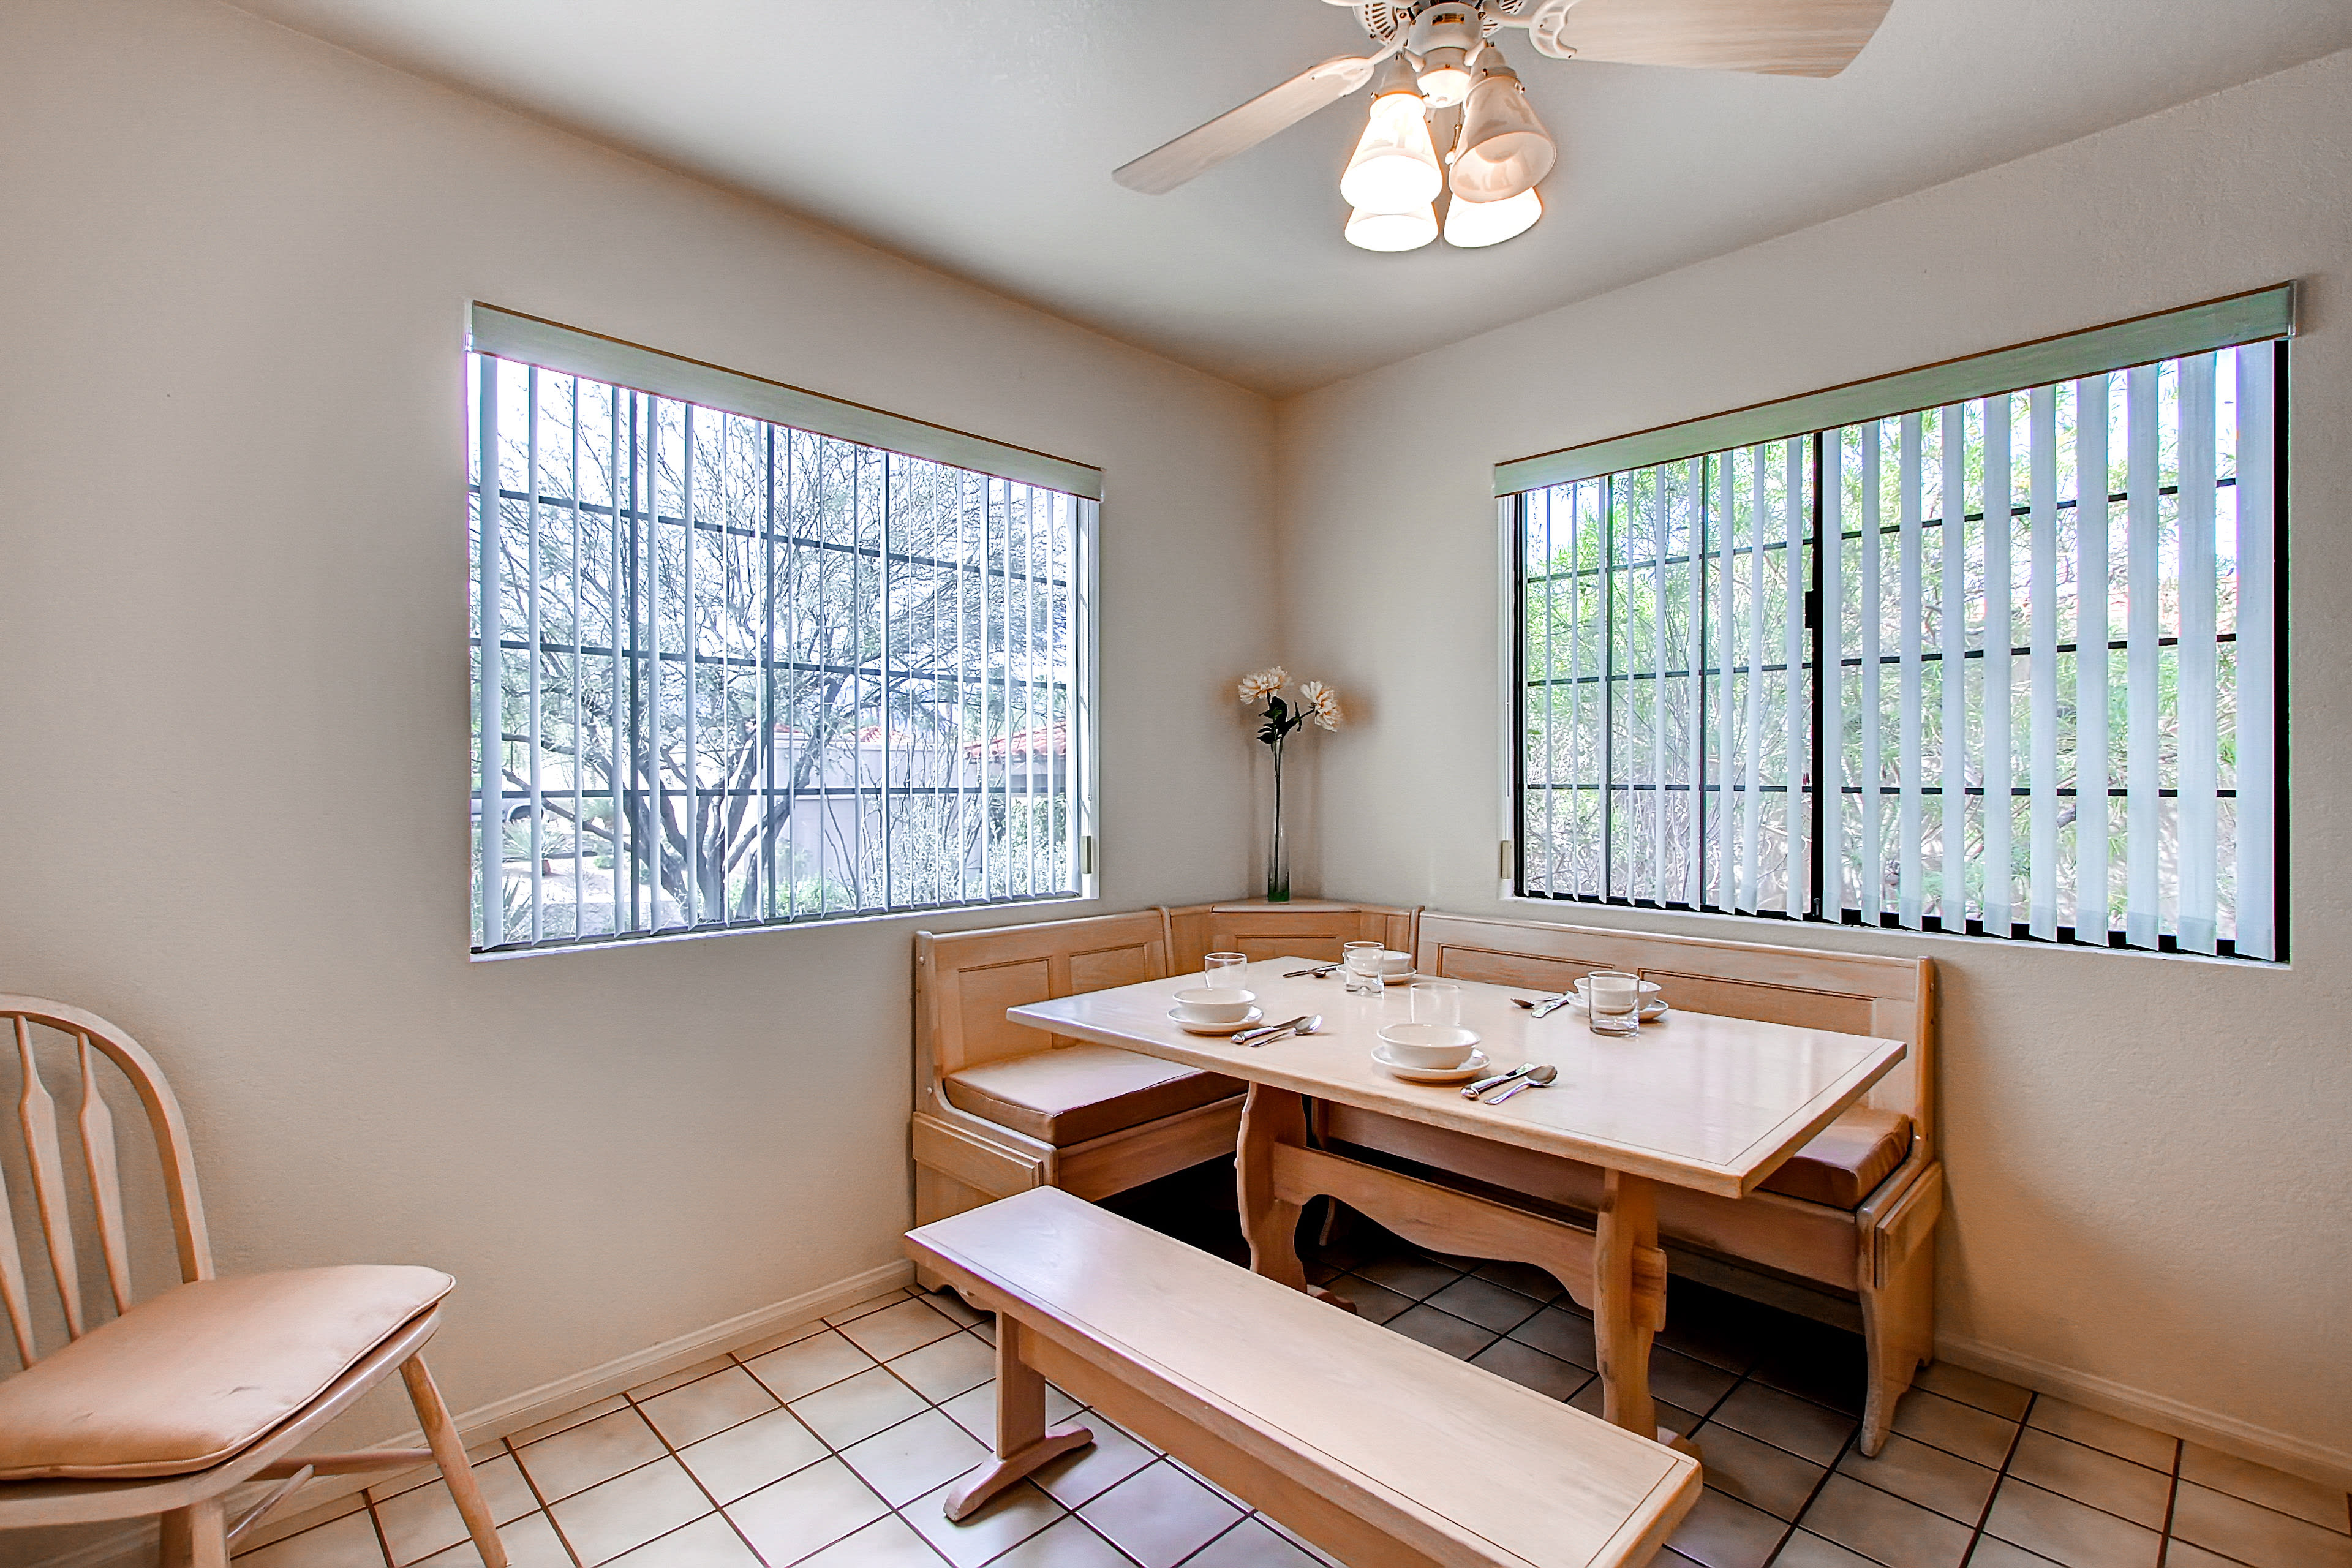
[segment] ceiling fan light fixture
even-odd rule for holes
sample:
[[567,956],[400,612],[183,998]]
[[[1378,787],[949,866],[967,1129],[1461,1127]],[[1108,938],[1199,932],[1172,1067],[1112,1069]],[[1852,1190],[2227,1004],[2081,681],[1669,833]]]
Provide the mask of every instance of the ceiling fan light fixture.
[[1530,187],[1518,195],[1494,202],[1476,203],[1455,199],[1450,203],[1444,226],[1444,238],[1449,246],[1461,248],[1483,247],[1504,242],[1528,230],[1545,215],[1538,192]]
[[1426,107],[1402,67],[1384,75],[1370,107],[1367,126],[1341,179],[1339,192],[1351,207],[1377,213],[1398,213],[1430,205],[1445,184],[1427,121]]
[[1466,51],[1459,48],[1437,48],[1429,52],[1417,79],[1417,85],[1428,106],[1433,109],[1449,108],[1462,103],[1472,89],[1472,77],[1466,64]]
[[1557,160],[1557,144],[1528,102],[1522,84],[1490,45],[1486,66],[1466,101],[1448,184],[1457,200],[1473,205],[1504,202],[1530,191],[1549,174]]
[[1376,212],[1359,208],[1351,214],[1343,234],[1347,241],[1359,248],[1380,252],[1400,252],[1421,248],[1438,237],[1439,226],[1433,204],[1425,203],[1417,208],[1397,212]]

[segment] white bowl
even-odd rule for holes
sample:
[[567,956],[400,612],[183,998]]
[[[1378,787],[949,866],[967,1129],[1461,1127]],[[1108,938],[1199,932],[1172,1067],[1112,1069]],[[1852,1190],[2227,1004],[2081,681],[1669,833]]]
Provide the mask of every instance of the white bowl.
[[1411,973],[1413,969],[1414,960],[1412,953],[1391,950],[1381,952],[1382,973],[1387,975],[1400,975]]
[[1173,998],[1176,1008],[1185,1020],[1202,1025],[1238,1024],[1245,1018],[1257,1001],[1255,994],[1249,991],[1203,987],[1179,991]]
[[[1638,983],[1639,994],[1644,1005],[1648,1005],[1660,995],[1663,988],[1660,984],[1643,980]],[[1587,976],[1580,976],[1575,984],[1575,990],[1580,996],[1585,994]]]
[[1468,1060],[1481,1038],[1474,1030],[1457,1026],[1403,1023],[1383,1026],[1378,1033],[1392,1060],[1401,1065],[1416,1068],[1440,1070],[1456,1068]]

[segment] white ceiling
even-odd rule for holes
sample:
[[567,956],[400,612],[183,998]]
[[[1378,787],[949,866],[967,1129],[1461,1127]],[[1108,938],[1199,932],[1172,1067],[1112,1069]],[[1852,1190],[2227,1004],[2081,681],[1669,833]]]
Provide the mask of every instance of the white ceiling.
[[1488,251],[1372,256],[1344,245],[1336,177],[1363,121],[1360,94],[1167,196],[1140,196],[1112,184],[1111,168],[1320,59],[1363,47],[1353,11],[1314,0],[906,0],[862,8],[835,0],[239,0],[245,8],[749,193],[889,249],[1229,379],[1276,395],[1311,387],[1553,307],[2004,161],[2352,45],[2352,6],[2344,0],[1896,0],[1874,40],[1840,79],[1815,80],[1541,60],[1520,41],[1515,60],[1563,156],[1544,189],[1550,216],[1526,237]]

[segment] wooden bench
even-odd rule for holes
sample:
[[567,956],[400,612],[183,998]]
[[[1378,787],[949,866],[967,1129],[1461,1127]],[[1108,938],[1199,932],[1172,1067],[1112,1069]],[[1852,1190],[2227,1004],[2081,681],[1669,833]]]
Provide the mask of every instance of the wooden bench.
[[1197,970],[1208,952],[1239,952],[1255,961],[1285,954],[1337,962],[1343,942],[1378,940],[1395,951],[1412,952],[1418,909],[1317,900],[1296,900],[1278,904],[1255,900],[1168,909],[1171,973]]
[[[1905,1062],[1745,1199],[1660,1186],[1656,1221],[1675,1271],[1824,1317],[1838,1300],[1856,1306],[1870,1367],[1861,1447],[1866,1456],[1881,1451],[1896,1403],[1933,1350],[1935,1228],[1943,1208],[1943,1173],[1936,1144],[1934,968],[1931,962],[1527,921],[1425,913],[1419,919],[1416,968],[1425,973],[1559,992],[1597,967],[1640,972],[1677,1008],[1900,1039],[1909,1047]],[[1337,1105],[1318,1107],[1317,1131],[1327,1142],[1507,1190],[1582,1216],[1601,1207],[1604,1173],[1597,1167]],[[1560,1025],[1580,1027],[1573,1013],[1561,1013]]]
[[1040,1189],[917,1229],[906,1238],[911,1257],[997,1317],[998,1420],[993,1454],[948,1494],[947,1515],[961,1520],[1003,1489],[1092,1437],[1083,1425],[1047,1429],[1043,1417],[1045,1379],[1355,1568],[1433,1564],[1562,1568],[1647,1563],[1700,1494],[1699,1468],[1694,1459],[1061,1193]]
[[1135,913],[915,937],[916,1092],[910,1131],[918,1225],[1037,1186],[1055,1186],[1096,1199],[1234,1152],[1244,1088],[1239,1081],[1112,1048],[1045,1035],[1006,1019],[1008,1007],[1166,976],[1171,969],[1167,911],[1156,909]]

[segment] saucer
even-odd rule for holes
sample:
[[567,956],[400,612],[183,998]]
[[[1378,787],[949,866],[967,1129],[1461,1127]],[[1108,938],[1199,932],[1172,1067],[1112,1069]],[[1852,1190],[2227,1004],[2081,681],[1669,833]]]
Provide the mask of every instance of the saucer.
[[1253,1006],[1244,1018],[1230,1024],[1207,1024],[1192,1022],[1182,1017],[1172,1007],[1168,1016],[1184,1031],[1191,1034],[1207,1036],[1228,1036],[1251,1027],[1261,1022],[1265,1015],[1261,1007]]
[[1412,970],[1400,973],[1384,973],[1382,977],[1385,984],[1391,985],[1411,983],[1423,978]]
[[[1642,1006],[1642,1022],[1654,1021],[1670,1011],[1670,1006],[1662,996],[1646,1002]],[[1566,1004],[1569,1008],[1582,1013],[1589,1011],[1581,996],[1570,994]]]
[[1408,1082],[1426,1084],[1455,1084],[1468,1081],[1485,1073],[1491,1064],[1483,1051],[1474,1050],[1467,1061],[1455,1068],[1440,1069],[1412,1068],[1392,1061],[1382,1047],[1375,1047],[1371,1053],[1372,1058],[1392,1075]]

